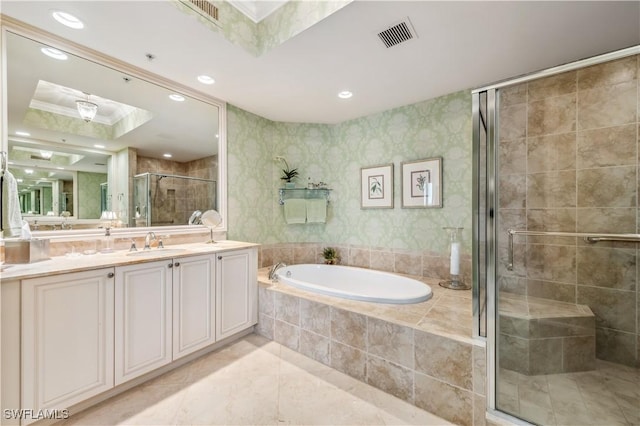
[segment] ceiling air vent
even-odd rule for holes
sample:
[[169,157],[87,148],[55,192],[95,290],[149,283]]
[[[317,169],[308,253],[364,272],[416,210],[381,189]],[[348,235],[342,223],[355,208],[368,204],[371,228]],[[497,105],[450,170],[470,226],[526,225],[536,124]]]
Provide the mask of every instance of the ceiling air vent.
[[378,36],[388,49],[389,48],[417,37],[409,19],[407,17],[406,19],[378,33]]
[[217,21],[219,20],[218,15],[219,9],[210,2],[206,0],[188,0],[191,4],[195,6],[201,11],[209,17]]

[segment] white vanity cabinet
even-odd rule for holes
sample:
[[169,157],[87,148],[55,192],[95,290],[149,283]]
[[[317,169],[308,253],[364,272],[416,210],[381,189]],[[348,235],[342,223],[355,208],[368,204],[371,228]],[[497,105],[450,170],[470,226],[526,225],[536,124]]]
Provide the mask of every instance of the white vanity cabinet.
[[[113,355],[114,351],[114,268],[103,268],[96,270],[22,280],[22,322],[21,381],[22,407],[36,410],[63,409],[114,387]],[[22,424],[32,423],[31,419],[23,418]]]
[[215,255],[202,255],[197,256],[174,259],[172,276],[173,290],[173,356],[174,360],[203,348],[215,342]]
[[167,259],[126,266],[116,267],[115,272],[115,384],[118,385],[169,363],[172,359],[172,279],[173,259]]
[[217,340],[225,338],[254,325],[257,323],[257,249],[251,247],[250,249],[236,250],[217,254],[216,317],[216,332]]
[[[1,290],[1,350],[2,372],[0,403],[2,409],[45,410],[64,410],[89,400],[95,401],[146,380],[143,376],[156,370],[168,371],[174,361],[177,366],[225,343],[225,339],[242,332],[248,332],[257,322],[257,250],[256,246],[240,247],[225,251],[211,244],[211,250],[182,257],[131,261],[130,257],[116,255],[110,263],[108,257],[87,258],[87,263],[106,262],[96,268],[80,272],[66,272],[61,268],[45,277],[36,264],[25,267],[25,276],[13,275],[3,280]],[[18,419],[4,419],[0,424],[18,424]],[[32,420],[21,418],[20,424],[30,424]]]

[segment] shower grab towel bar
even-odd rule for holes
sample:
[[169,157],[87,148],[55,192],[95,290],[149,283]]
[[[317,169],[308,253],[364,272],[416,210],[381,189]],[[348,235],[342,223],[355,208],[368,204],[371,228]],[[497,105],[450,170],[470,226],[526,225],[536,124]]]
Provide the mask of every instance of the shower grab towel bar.
[[588,233],[557,232],[549,231],[530,231],[509,229],[507,232],[509,236],[508,245],[508,262],[507,269],[512,272],[514,265],[513,240],[515,235],[538,236],[578,237],[583,238],[585,242],[594,244],[603,241],[635,242],[636,243],[640,242],[640,234],[610,234]]

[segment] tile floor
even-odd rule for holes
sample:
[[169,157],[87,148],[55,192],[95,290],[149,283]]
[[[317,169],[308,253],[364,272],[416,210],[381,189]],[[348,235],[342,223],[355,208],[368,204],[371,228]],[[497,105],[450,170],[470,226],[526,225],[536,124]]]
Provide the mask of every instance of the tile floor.
[[447,421],[273,342],[252,334],[177,369],[99,404],[56,425],[213,425],[285,424],[308,425],[450,425]]
[[503,368],[499,372],[498,395],[497,404],[500,409],[538,424],[549,425],[640,425],[640,370],[618,364],[597,360],[597,370],[574,373],[528,376]]

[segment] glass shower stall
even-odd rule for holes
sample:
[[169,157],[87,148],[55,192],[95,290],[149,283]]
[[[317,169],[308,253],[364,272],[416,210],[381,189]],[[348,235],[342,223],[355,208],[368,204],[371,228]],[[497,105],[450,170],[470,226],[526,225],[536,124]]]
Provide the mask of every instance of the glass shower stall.
[[640,261],[640,221],[639,194],[640,170],[639,107],[640,48],[635,47],[473,91],[474,183],[474,298],[475,334],[487,339],[487,406],[494,414],[511,416],[540,425],[640,424]]
[[134,198],[132,220],[132,226],[140,227],[170,225],[187,225],[190,217],[194,211],[217,210],[217,188],[215,180],[159,173],[143,173],[135,176],[133,180],[134,190]]

